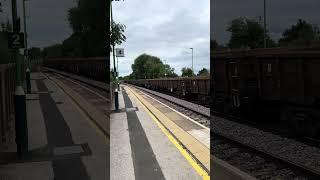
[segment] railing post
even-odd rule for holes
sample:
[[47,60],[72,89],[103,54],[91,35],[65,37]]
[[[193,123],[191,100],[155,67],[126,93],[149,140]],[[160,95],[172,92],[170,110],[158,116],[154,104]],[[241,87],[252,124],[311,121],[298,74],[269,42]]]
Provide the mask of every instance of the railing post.
[[1,107],[0,112],[0,137],[1,137],[0,141],[1,145],[5,139],[5,131],[6,133],[4,122],[6,119],[6,110],[5,91],[6,93],[5,84],[4,71],[1,71],[0,74],[0,94],[0,98],[1,96],[0,101],[1,99],[0,106],[1,104],[0,109]]
[[26,79],[27,93],[30,94],[31,92],[31,85],[30,74],[30,70],[28,67],[26,70]]
[[118,95],[118,89],[116,88],[114,93],[115,95],[114,99],[115,97],[115,110],[118,111],[119,110],[119,106]]
[[[26,96],[22,86],[23,80],[22,81],[22,76],[23,60],[21,56],[19,56],[19,53],[17,49],[15,49],[13,55],[14,53],[14,58],[16,62],[16,87],[14,97],[15,122],[16,139],[17,149],[18,156],[20,157],[27,153],[28,151],[28,135],[27,124],[26,103]],[[19,28],[19,24],[17,9],[17,1],[15,0],[11,0],[12,6],[12,11],[13,32],[18,33],[20,29]]]

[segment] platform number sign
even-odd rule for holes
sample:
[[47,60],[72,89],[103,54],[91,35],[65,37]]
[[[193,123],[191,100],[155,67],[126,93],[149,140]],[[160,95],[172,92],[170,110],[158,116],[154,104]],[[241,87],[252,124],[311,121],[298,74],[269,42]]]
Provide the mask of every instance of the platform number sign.
[[8,47],[11,49],[15,49],[24,48],[24,33],[14,32],[9,32],[8,35]]
[[116,56],[119,57],[124,57],[124,49],[122,48],[116,48]]

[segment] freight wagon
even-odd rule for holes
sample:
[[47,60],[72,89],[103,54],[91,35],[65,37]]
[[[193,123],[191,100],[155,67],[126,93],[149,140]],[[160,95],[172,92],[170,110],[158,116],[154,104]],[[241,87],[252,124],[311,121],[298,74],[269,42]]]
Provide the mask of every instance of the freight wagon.
[[320,139],[320,49],[304,48],[306,49],[293,49],[276,48],[272,49],[242,50],[237,51],[213,52],[211,59],[213,98],[212,109],[220,113],[231,114],[242,119],[248,119],[252,121],[280,121],[287,126],[288,130],[295,134],[316,138]]
[[210,78],[208,77],[180,77],[178,78],[172,78],[150,79],[145,79],[133,80],[125,81],[125,83],[133,84],[139,86],[147,88],[155,91],[159,91],[192,101],[196,101],[203,105],[205,105],[209,106],[211,98],[210,97],[211,92],[210,87]]
[[54,58],[46,59],[44,62],[44,66],[55,69],[82,76],[96,80],[104,82],[109,82],[110,77],[109,70],[109,64],[107,63],[107,59],[104,57],[91,57],[87,58]]

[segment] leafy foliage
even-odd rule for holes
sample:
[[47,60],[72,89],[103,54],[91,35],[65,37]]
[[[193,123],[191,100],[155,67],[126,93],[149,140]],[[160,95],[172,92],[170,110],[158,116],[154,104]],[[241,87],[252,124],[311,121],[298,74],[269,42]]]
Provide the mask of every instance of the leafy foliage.
[[97,0],[79,0],[76,7],[70,8],[68,12],[68,20],[71,27],[74,33],[60,44],[52,45],[46,48],[43,54],[52,57],[58,57],[62,56],[67,57],[87,57],[102,56],[106,56],[107,52],[112,50],[111,49],[110,45],[119,45],[127,39],[124,35],[125,25],[116,22],[110,23],[112,31],[110,32],[111,44],[106,43],[109,38],[110,37],[106,37],[106,32],[110,27],[107,27],[107,21],[106,6],[105,1]]
[[50,58],[62,57],[62,53],[63,55],[62,51],[61,44],[54,44],[56,45],[52,45],[48,47],[46,47],[42,50],[41,54],[43,57]]
[[217,41],[216,40],[212,40],[210,41],[211,45],[211,48],[214,49],[215,49],[219,46]]
[[205,68],[201,69],[198,73],[197,76],[209,76],[210,74],[209,70]]
[[182,75],[180,76],[185,77],[190,77],[194,76],[194,74],[191,68],[185,67],[183,69],[182,67],[181,73],[182,71]]
[[218,43],[216,40],[211,40],[210,43],[210,49],[213,50],[225,50],[228,48],[224,46],[219,44]]
[[[257,48],[261,48],[263,47],[264,39],[264,30],[262,26],[257,21],[243,17],[241,17],[231,21],[227,29],[231,34],[231,37],[229,42],[228,45],[231,49],[244,48],[248,48],[252,49]],[[274,47],[275,45],[274,41],[267,35],[267,47]]]
[[141,54],[143,55],[138,56],[135,60],[131,67],[133,72],[130,76],[131,79],[150,79],[164,77],[174,77],[178,76],[174,73],[174,68],[172,68],[167,64],[163,64],[161,60],[157,57],[146,54]]
[[318,27],[311,24],[305,21],[306,20],[299,19],[297,23],[284,31],[282,35],[282,37],[279,41],[280,46],[309,46],[317,42],[318,41],[319,43],[320,32]]
[[107,37],[105,36],[107,27],[106,18],[105,1],[97,0],[79,0],[76,7],[70,8],[68,12],[68,20],[71,27],[74,33],[60,44],[56,44],[45,48],[42,54],[49,57],[85,57],[106,56],[107,48],[106,41]]
[[77,7],[69,9],[68,19],[74,33],[67,39],[62,43],[64,52],[64,55],[79,56],[85,57],[100,56],[105,56],[107,47],[105,43],[106,41],[105,34],[106,28],[107,30],[106,19],[105,2],[100,0],[79,0]]
[[29,51],[29,55],[30,59],[37,59],[41,57],[41,49],[37,47],[33,47],[28,50]]
[[122,44],[126,39],[126,36],[124,35],[124,31],[126,27],[125,25],[119,23],[113,22],[111,24],[111,31],[110,35],[111,45],[113,45],[113,46]]

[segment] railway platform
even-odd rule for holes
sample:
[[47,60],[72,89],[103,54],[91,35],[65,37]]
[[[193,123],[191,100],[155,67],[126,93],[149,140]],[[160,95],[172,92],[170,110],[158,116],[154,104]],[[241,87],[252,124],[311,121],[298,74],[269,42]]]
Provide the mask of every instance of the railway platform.
[[16,154],[16,147],[14,137],[14,124],[11,124],[12,134],[7,146],[2,148],[0,152],[0,179],[20,180],[21,179],[44,180],[52,180],[73,179],[86,180],[93,179],[102,180],[109,179],[110,175],[109,166],[109,151],[108,120],[106,115],[108,107],[104,106],[109,103],[102,98],[96,98],[93,93],[85,92],[85,88],[81,88],[79,83],[77,86],[59,76],[37,72],[31,74],[32,93],[26,95],[28,127],[28,147],[29,151],[23,158],[18,158]]
[[201,126],[189,118],[133,87],[125,85],[121,85],[119,95],[119,111],[112,110],[110,117],[110,161],[111,179],[206,179],[210,179],[210,133],[209,129]]

